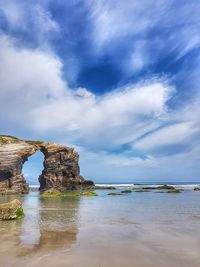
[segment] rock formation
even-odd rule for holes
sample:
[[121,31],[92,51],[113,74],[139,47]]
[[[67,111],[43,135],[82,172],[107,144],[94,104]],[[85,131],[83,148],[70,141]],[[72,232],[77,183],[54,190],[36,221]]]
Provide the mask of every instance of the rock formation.
[[147,186],[141,188],[144,190],[175,190],[177,189],[173,186],[165,184],[166,185],[156,186]]
[[29,190],[28,185],[22,173],[22,169],[24,162],[28,160],[28,157],[35,153],[38,149],[43,153],[45,158],[44,163],[44,169],[39,178],[40,186],[40,190],[46,190],[50,188],[56,188],[62,192],[66,190],[92,188],[95,184],[91,181],[86,181],[80,174],[80,170],[78,162],[79,160],[79,155],[73,148],[52,143],[36,141],[31,141],[21,140],[11,136],[0,136],[0,193],[7,193],[11,192],[22,193],[27,193]]
[[194,191],[200,191],[200,187],[196,187],[195,186]]

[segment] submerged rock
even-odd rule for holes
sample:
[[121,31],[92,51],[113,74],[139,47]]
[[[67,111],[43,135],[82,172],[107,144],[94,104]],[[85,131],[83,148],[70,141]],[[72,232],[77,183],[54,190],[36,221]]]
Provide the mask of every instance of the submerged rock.
[[177,189],[173,186],[169,185],[165,184],[167,185],[155,186],[150,186],[142,187],[142,189],[147,190],[175,190]]
[[19,218],[23,216],[24,214],[22,206],[22,203],[17,199],[16,199],[6,203],[1,203],[0,206],[0,220],[11,220]]
[[9,136],[0,136],[0,192],[6,193],[7,192],[20,193],[24,194],[29,192],[29,187],[22,173],[22,168],[25,161],[27,161],[29,156],[30,156],[39,150],[44,154],[44,169],[39,178],[40,186],[40,190],[46,190],[50,188],[55,188],[62,192],[66,190],[89,189],[94,188],[94,183],[91,181],[87,181],[80,175],[79,160],[79,155],[73,148],[49,142],[31,141],[21,140],[15,137]]
[[132,193],[132,190],[128,189],[126,190],[122,190],[121,193]]
[[167,191],[167,193],[180,193],[184,190],[178,189],[175,189]]
[[121,193],[113,192],[111,192],[109,193],[107,194],[113,196],[120,195],[124,195]]
[[95,192],[91,191],[84,191],[86,190],[82,191],[71,191],[63,193],[59,192],[61,191],[53,190],[47,190],[40,195],[43,198],[60,197],[75,197],[88,196],[86,197],[94,196],[98,196]]

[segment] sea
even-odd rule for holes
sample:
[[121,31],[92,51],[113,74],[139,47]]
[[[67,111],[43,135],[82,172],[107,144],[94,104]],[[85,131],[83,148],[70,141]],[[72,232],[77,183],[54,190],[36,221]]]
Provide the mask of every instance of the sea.
[[[155,187],[163,185],[169,185],[173,186],[178,189],[192,190],[197,187],[200,187],[200,182],[191,182],[193,183],[185,182],[180,183],[174,182],[166,182],[162,183],[156,182],[142,182],[140,183],[95,183],[96,186],[110,187],[111,186],[118,188],[129,188],[136,189],[145,186],[150,186]],[[35,189],[39,188],[39,184],[33,184],[28,186],[32,189],[36,188]]]
[[[32,190],[27,195],[17,196],[22,202],[25,215],[22,219],[0,222],[0,267],[37,267],[134,267],[200,267],[200,191],[192,190],[200,184],[196,183],[185,183],[173,184],[176,188],[185,189],[179,193],[168,193],[162,190],[151,190],[144,192],[140,190],[134,190],[148,184],[120,183],[122,184],[96,184],[104,186],[115,186],[117,190],[96,190],[98,196],[90,197],[85,196],[79,197],[62,197],[42,198],[35,186],[31,186]],[[17,197],[15,196],[0,196],[0,202],[5,202]],[[131,193],[120,193],[124,189],[132,189]],[[152,186],[158,186],[158,183],[148,183]],[[109,193],[119,193],[114,195]]]

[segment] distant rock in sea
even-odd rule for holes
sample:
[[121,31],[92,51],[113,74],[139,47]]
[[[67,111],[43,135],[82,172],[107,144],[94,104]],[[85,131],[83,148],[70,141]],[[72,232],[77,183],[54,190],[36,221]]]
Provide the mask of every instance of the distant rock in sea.
[[175,190],[177,189],[173,186],[165,184],[166,185],[156,186],[150,186],[142,187],[142,189],[147,190]]
[[200,187],[196,187],[195,186],[194,191],[200,191]]

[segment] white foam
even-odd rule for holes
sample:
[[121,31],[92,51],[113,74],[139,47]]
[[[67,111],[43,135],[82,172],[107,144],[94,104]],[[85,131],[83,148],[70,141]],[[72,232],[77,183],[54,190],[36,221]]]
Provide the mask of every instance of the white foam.
[[29,188],[39,188],[41,186],[39,185],[29,185]]
[[98,183],[94,185],[98,186],[111,187],[109,186],[117,187],[134,187],[134,184],[98,184]]
[[177,188],[178,189],[192,190],[197,187],[200,187],[200,185],[198,184],[182,184],[178,185],[171,185]]

